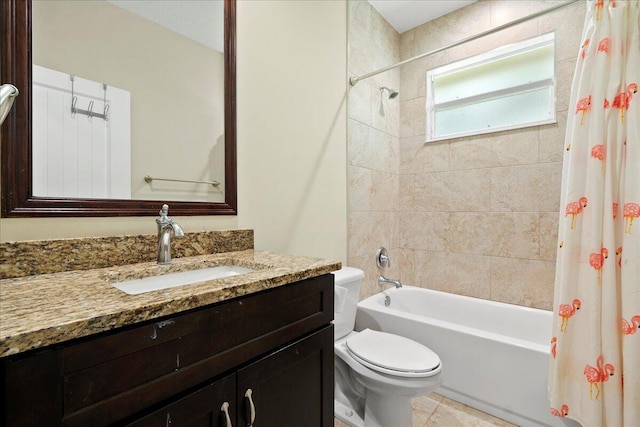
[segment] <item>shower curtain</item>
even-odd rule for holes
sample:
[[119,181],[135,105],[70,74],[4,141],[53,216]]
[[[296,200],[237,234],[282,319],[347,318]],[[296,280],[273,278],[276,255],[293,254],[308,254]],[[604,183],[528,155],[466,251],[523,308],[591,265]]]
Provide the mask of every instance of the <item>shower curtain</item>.
[[587,2],[587,14],[572,88],[565,146],[554,307],[554,319],[549,378],[549,393],[552,414],[572,418],[585,426],[640,427],[640,263],[640,92],[640,5],[638,0],[597,0]]

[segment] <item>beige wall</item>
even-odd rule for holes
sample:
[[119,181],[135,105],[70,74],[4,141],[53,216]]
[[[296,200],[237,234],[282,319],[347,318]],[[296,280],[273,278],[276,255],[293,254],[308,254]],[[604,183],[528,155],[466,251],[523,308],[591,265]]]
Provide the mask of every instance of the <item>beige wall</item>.
[[[552,304],[562,157],[570,86],[578,52],[584,16],[584,5],[580,3],[509,29],[402,67],[400,73],[400,112],[398,234],[400,252],[399,269],[394,272],[404,283],[516,304],[550,309]],[[425,70],[486,51],[497,46],[556,30],[557,124],[425,144]],[[461,39],[549,6],[555,2],[523,1],[481,1],[400,35],[398,47],[402,60]],[[349,185],[350,199],[372,197],[361,192],[369,191],[365,187]],[[349,234],[349,248],[363,244],[354,242],[362,233]],[[375,253],[369,249],[367,264],[369,270]],[[349,158],[364,154],[349,152]]]
[[346,183],[346,74],[347,6],[345,1],[240,1],[238,5],[239,24],[238,33],[239,52],[238,87],[239,125],[238,134],[239,162],[239,226],[255,229],[256,246],[294,254],[320,256],[346,261],[347,208]]
[[[250,228],[255,229],[255,248],[346,261],[346,256],[346,30],[346,1],[310,1],[300,2],[280,1],[256,2],[239,0],[237,9],[238,29],[237,51],[238,97],[238,189],[239,215],[235,217],[176,217],[186,231]],[[117,235],[156,232],[153,217],[140,218],[0,219],[0,240],[7,241],[65,237]]]

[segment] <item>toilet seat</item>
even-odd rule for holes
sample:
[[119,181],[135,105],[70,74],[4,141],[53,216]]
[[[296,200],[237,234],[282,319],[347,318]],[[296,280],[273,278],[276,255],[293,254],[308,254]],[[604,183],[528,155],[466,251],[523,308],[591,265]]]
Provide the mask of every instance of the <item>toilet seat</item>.
[[410,378],[427,377],[439,373],[440,359],[433,351],[419,343],[404,337],[388,333],[366,329],[358,333],[354,333],[346,341],[347,351],[353,358],[363,365],[375,371],[385,374]]

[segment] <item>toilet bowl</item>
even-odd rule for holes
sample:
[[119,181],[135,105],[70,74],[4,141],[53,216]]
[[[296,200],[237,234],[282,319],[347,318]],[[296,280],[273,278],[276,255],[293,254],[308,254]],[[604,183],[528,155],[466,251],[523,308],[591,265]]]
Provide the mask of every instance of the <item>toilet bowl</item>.
[[360,284],[365,273],[355,268],[345,267],[333,273],[335,277],[334,325],[335,329],[335,416],[352,427],[412,427],[411,399],[428,393],[440,385],[442,365],[437,355],[425,346],[407,338],[392,334],[368,329],[358,332],[354,330]]

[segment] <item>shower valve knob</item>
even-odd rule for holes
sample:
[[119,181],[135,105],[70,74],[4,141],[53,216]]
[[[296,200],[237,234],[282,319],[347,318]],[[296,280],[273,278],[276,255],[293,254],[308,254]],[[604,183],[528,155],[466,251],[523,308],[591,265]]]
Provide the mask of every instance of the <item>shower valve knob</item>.
[[390,267],[391,266],[391,262],[387,251],[384,247],[380,247],[377,252],[376,255],[376,264],[378,268]]

